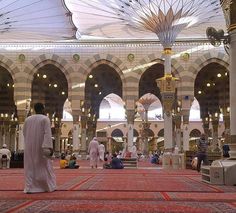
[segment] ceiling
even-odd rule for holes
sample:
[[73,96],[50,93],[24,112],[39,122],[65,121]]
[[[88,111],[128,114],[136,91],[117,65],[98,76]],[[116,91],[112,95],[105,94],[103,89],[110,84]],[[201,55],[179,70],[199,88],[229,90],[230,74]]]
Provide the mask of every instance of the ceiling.
[[[1,0],[0,9],[0,42],[23,41],[69,41],[77,39],[79,40],[114,39],[158,39],[156,33],[146,29],[140,25],[135,25],[132,18],[136,16],[131,9],[137,9],[132,6],[141,2],[145,7],[150,9],[156,6],[164,11],[161,5],[168,5],[173,9],[171,12],[175,11],[176,5],[192,2],[195,9],[187,19],[185,18],[184,23],[189,22],[183,26],[183,22],[176,24],[176,21],[170,25],[178,25],[181,31],[177,34],[177,39],[189,39],[206,38],[205,32],[207,27],[211,26],[217,29],[225,29],[225,21],[220,6],[220,0],[151,0],[153,1],[145,0],[52,0]],[[169,20],[165,18],[165,21],[170,24]],[[154,2],[152,6],[149,5],[150,2]],[[160,13],[157,9],[156,14]]]

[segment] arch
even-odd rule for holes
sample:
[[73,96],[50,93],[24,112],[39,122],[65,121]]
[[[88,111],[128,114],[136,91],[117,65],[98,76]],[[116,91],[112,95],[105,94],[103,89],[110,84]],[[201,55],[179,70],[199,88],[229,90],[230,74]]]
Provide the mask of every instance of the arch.
[[0,113],[9,114],[7,115],[11,118],[10,116],[16,116],[16,111],[14,97],[14,82],[11,74],[8,70],[0,64],[0,104],[1,102],[0,109]]
[[147,133],[148,137],[154,137],[154,133],[151,129],[147,129]]
[[45,112],[46,112],[57,117],[62,118],[63,110],[64,105],[66,100],[68,97],[68,84],[67,79],[64,73],[56,66],[55,65],[46,63],[43,67],[40,67],[37,71],[37,75],[36,72],[33,76],[33,78],[31,88],[31,105],[33,106],[36,102],[41,102],[45,104]]
[[102,100],[99,107],[99,119],[119,119],[124,120],[125,118],[125,113],[124,104],[122,99],[120,96],[113,93],[110,93],[102,99]]
[[159,137],[164,137],[164,128],[160,130],[159,131],[157,135]]
[[72,94],[72,81],[73,77],[72,73],[75,71],[69,66],[69,64],[66,60],[55,54],[43,54],[38,57],[32,60],[29,64],[29,66],[24,69],[24,73],[26,74],[26,85],[27,91],[30,87],[31,89],[31,85],[33,78],[33,76],[39,69],[48,64],[52,64],[53,65],[62,71],[66,77],[68,84],[68,96],[69,100],[71,100]]
[[15,66],[14,62],[10,59],[4,56],[5,55],[0,55],[0,66],[2,66],[4,68],[11,74],[14,84],[17,82],[17,74],[21,73],[20,72],[20,69],[16,66]]
[[201,131],[197,129],[193,129],[192,131],[191,129],[190,135],[189,133],[190,138],[195,137],[193,138],[200,137],[201,133]]
[[111,134],[112,137],[123,137],[124,135],[122,131],[123,130],[118,129],[114,129]]
[[[139,62],[140,69],[135,70],[134,80],[136,83],[138,89],[139,82],[143,73],[147,70],[152,66],[158,63],[164,65],[164,60],[162,59],[160,59],[160,55],[154,54],[155,53],[151,54],[150,54]],[[173,58],[171,61],[172,71],[171,71],[174,76],[180,79],[180,81],[182,81],[181,77],[181,73],[184,73],[184,67],[179,64],[177,60]],[[180,96],[181,86],[181,84],[177,84],[177,96]],[[143,64],[145,64],[148,66],[143,66]]]
[[226,68],[229,72],[229,56],[221,52],[208,52],[210,53],[206,53],[200,57],[195,60],[189,68],[188,70],[188,74],[186,75],[181,76],[182,82],[184,82],[184,85],[182,85],[182,95],[185,96],[189,96],[191,100],[192,99],[194,98],[194,83],[197,75],[200,70],[205,66],[209,64],[214,62],[219,64]]
[[96,54],[91,57],[92,58],[87,59],[79,69],[78,72],[81,74],[79,75],[80,81],[78,82],[85,82],[86,79],[88,74],[96,67],[101,64],[106,64],[113,68],[120,76],[120,77],[123,82],[124,85],[126,83],[122,70],[126,70],[127,68],[121,60],[115,56],[110,54]]

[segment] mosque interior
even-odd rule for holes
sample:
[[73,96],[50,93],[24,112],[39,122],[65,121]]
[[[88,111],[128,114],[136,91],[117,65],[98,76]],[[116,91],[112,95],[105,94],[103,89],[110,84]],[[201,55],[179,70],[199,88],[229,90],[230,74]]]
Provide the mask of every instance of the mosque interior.
[[230,142],[232,131],[232,102],[230,95],[231,68],[229,51],[233,39],[229,40],[230,33],[234,30],[234,16],[235,4],[230,1],[193,1],[129,0],[125,1],[105,0],[80,1],[76,0],[39,1],[35,0],[21,1],[5,0],[1,2],[0,51],[0,122],[1,126],[0,145],[5,144],[13,151],[24,151],[22,128],[25,118],[33,113],[33,105],[38,102],[44,103],[47,115],[51,121],[55,152],[59,154],[69,149],[82,155],[86,152],[88,143],[96,134],[100,142],[106,143],[106,148],[113,152],[135,144],[140,152],[151,152],[157,149],[164,150],[173,149],[176,145],[182,152],[196,150],[196,141],[202,133],[206,133],[211,143],[211,151],[221,149],[223,144]]

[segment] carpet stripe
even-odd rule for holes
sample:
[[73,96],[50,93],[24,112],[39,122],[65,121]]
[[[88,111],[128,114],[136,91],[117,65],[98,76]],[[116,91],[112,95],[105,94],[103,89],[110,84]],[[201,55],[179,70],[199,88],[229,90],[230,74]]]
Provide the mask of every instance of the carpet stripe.
[[73,190],[86,182],[95,176],[94,174],[93,176],[91,176],[79,183],[68,189],[69,190]]
[[194,179],[189,177],[185,177],[187,178],[201,184],[208,187],[209,188],[210,188],[216,191],[216,192],[223,193],[224,193],[224,191],[218,188],[208,184]]
[[31,201],[27,201],[22,204],[11,209],[5,212],[7,213],[11,213],[18,212],[20,209],[25,208],[25,207],[30,205],[36,201],[33,200],[29,200]]
[[163,197],[165,201],[170,201],[171,199],[169,195],[165,192],[160,192],[160,193]]

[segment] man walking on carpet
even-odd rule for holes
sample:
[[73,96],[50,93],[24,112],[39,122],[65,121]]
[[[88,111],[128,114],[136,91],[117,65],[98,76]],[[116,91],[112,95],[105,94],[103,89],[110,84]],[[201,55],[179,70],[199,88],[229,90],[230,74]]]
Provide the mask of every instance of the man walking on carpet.
[[53,153],[53,149],[51,129],[50,121],[48,117],[44,115],[44,105],[41,103],[35,103],[34,108],[36,115],[31,116],[26,119],[23,127],[24,143],[25,147],[24,152],[24,163],[25,185],[24,192],[27,193],[50,192],[54,191],[56,188],[56,177],[54,173],[52,164],[51,157]]
[[205,134],[201,134],[200,138],[197,145],[198,149],[197,156],[197,171],[200,172],[201,166],[202,160],[205,166],[206,165],[208,164],[208,155],[207,157],[208,146],[209,144]]
[[97,168],[98,161],[99,155],[99,144],[96,137],[94,137],[90,142],[88,147],[88,151],[90,160],[90,164],[91,168]]

